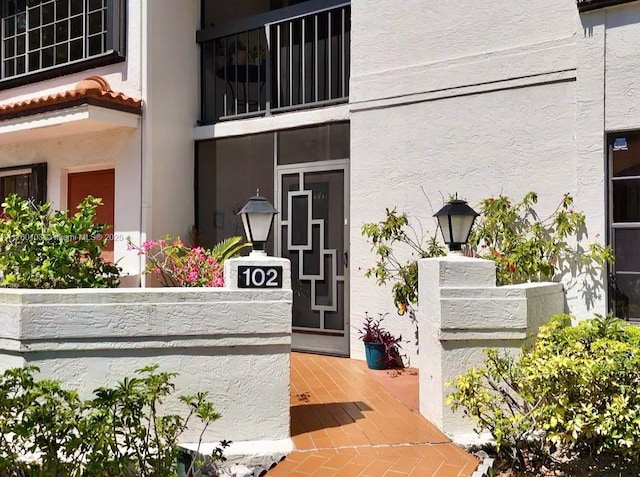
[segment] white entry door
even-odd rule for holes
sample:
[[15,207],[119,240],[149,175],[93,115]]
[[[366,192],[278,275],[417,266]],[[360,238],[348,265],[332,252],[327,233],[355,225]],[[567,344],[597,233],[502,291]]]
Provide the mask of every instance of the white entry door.
[[296,350],[339,355],[349,355],[348,273],[349,258],[348,251],[348,186],[348,161],[326,161],[309,164],[297,164],[277,167],[277,209],[281,212],[277,217],[276,249],[281,256],[291,260],[293,299],[292,324],[293,328],[292,347]]

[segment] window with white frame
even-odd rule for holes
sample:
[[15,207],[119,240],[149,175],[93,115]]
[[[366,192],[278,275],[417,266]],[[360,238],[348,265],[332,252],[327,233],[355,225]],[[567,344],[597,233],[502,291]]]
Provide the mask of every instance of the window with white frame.
[[75,64],[88,60],[114,55],[122,58],[123,50],[124,0],[1,0],[2,14],[1,79],[6,80]]

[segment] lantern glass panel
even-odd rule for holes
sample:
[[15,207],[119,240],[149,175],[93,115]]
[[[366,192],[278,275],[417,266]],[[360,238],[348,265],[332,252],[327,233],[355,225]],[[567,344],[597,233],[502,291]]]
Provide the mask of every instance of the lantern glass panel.
[[449,225],[449,216],[445,215],[442,215],[437,217],[443,237],[445,243],[449,245],[452,241],[451,233]]
[[466,243],[472,226],[475,219],[475,217],[470,215],[461,215],[455,216],[451,216],[451,224],[453,243]]
[[[250,238],[248,235],[248,239],[253,242],[266,242],[268,239],[273,217],[273,214],[257,213],[251,213],[247,214],[243,214],[242,218],[245,231],[248,232],[248,225],[250,225]],[[249,224],[246,224],[248,220]]]

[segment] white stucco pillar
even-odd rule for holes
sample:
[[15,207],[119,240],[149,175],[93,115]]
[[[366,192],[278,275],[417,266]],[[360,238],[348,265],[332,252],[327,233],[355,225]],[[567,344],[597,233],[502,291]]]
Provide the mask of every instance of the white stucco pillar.
[[474,425],[459,412],[453,413],[445,402],[447,395],[452,391],[444,384],[474,366],[482,366],[485,348],[495,348],[515,352],[554,314],[564,312],[564,295],[562,285],[558,283],[529,283],[518,285],[496,287],[495,265],[492,261],[457,256],[419,260],[419,360],[420,412],[456,442],[471,443],[480,440],[473,430]]
[[224,262],[224,271],[225,287],[232,289],[247,288],[283,289],[290,290],[291,286],[290,260],[283,258],[253,253],[248,256],[229,259]]
[[419,261],[419,299],[420,307],[418,315],[419,337],[420,403],[420,413],[443,430],[446,409],[443,404],[446,396],[444,386],[448,374],[444,367],[445,352],[440,338],[443,318],[446,322],[447,316],[443,317],[441,299],[442,288],[461,287],[488,287],[495,286],[495,265],[491,261],[458,256],[448,256],[440,258],[424,259]]

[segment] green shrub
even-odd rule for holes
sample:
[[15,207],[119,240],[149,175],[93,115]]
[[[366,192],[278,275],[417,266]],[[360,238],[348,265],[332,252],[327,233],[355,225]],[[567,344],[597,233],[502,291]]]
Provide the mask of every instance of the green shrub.
[[2,205],[2,215],[0,219],[0,287],[23,288],[92,288],[115,287],[119,285],[119,267],[104,260],[100,255],[107,242],[107,237],[103,235],[109,224],[95,224],[96,208],[102,204],[101,200],[90,196],[83,200],[76,213],[68,216],[66,211],[52,211],[50,202],[39,206],[12,193]]
[[[536,192],[528,192],[520,202],[513,202],[508,196],[491,197],[480,202],[481,215],[471,234],[468,255],[493,260],[496,264],[497,285],[502,285],[545,280],[559,280],[562,272],[569,268],[575,276],[578,271],[597,276],[603,265],[615,261],[611,247],[593,243],[584,246],[580,240],[585,232],[585,215],[573,209],[573,198],[566,193],[555,211],[548,218],[541,218],[534,208],[538,198]],[[392,293],[394,304],[401,315],[418,302],[418,273],[416,259],[444,256],[446,251],[435,236],[424,235],[421,224],[416,228],[410,222],[406,213],[399,213],[394,209],[386,209],[384,221],[362,224],[361,234],[368,239],[376,256],[376,264],[365,271],[365,277],[375,277],[378,285],[393,283]],[[398,246],[412,254],[407,260],[402,260],[397,256]]]
[[514,202],[507,196],[490,197],[481,202],[481,215],[470,237],[470,243],[474,256],[494,261],[496,265],[497,284],[501,285],[557,279],[564,268],[582,266],[586,268],[594,264],[600,267],[606,263],[615,261],[611,247],[592,242],[586,249],[579,241],[585,230],[585,215],[573,209],[573,197],[569,194],[565,194],[556,209],[546,218],[541,217],[534,208],[538,200],[537,192],[528,192],[520,202]]
[[[96,389],[94,399],[82,402],[75,391],[63,389],[58,382],[50,380],[34,380],[35,367],[11,369],[0,376],[0,477],[175,477],[178,452],[177,440],[192,419],[197,418],[204,424],[203,431],[220,417],[204,393],[179,398],[189,410],[187,418],[176,415],[161,415],[159,405],[174,392],[173,373],[157,372],[157,365],[138,370],[135,378],[126,378],[115,387]],[[223,442],[210,457],[211,461],[224,460],[222,453],[228,442]]]
[[597,453],[612,453],[627,458],[639,458],[640,451],[640,329],[615,318],[598,316],[572,327],[568,315],[557,315],[541,328],[534,345],[516,358],[505,355],[501,356],[494,350],[488,350],[484,368],[474,368],[449,383],[456,389],[447,399],[453,410],[460,408],[478,425],[478,431],[490,431],[502,455],[517,462],[521,466],[525,466],[524,450],[534,451],[538,456],[545,458],[558,453],[571,457],[590,455]]
[[[418,272],[417,259],[441,256],[445,255],[444,247],[439,244],[435,236],[425,237],[413,228],[406,213],[398,213],[395,208],[391,210],[387,208],[385,212],[385,219],[377,223],[366,223],[362,225],[361,232],[372,244],[372,249],[377,257],[375,265],[364,272],[366,277],[375,277],[378,285],[393,283],[392,293],[394,304],[397,308],[398,314],[402,315],[418,302]],[[397,256],[394,248],[399,244],[412,253],[409,260],[402,260]]]

